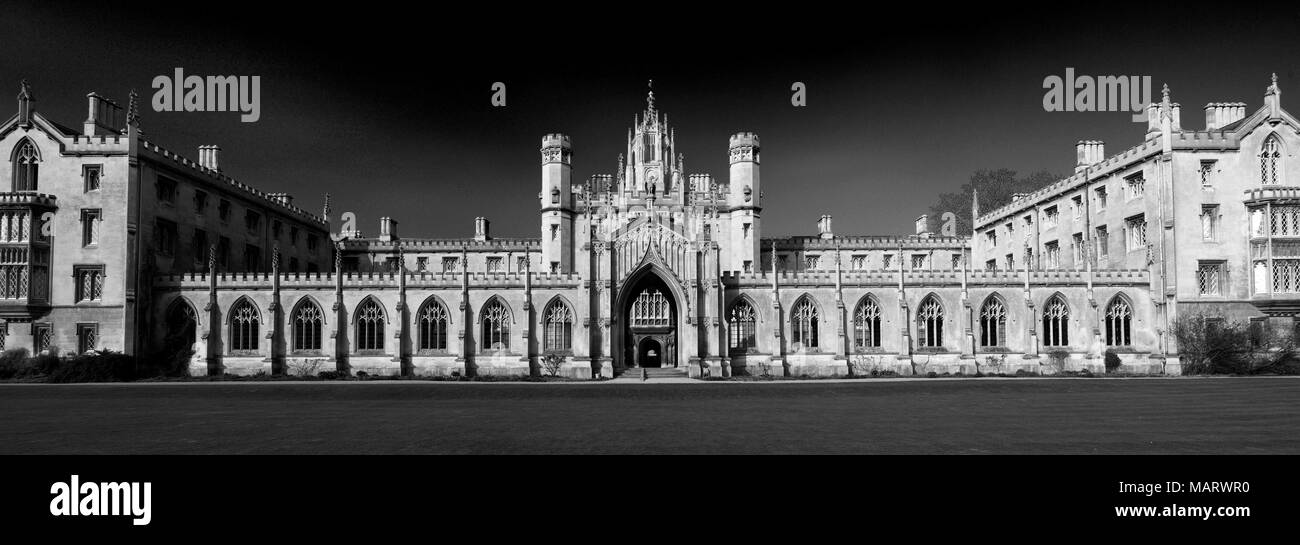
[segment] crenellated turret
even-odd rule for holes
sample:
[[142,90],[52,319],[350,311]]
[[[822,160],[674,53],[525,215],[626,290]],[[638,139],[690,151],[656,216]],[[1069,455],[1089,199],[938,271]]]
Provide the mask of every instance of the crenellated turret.
[[572,166],[572,148],[570,138],[564,134],[552,133],[542,139],[541,153],[542,169],[542,187],[539,196],[541,208],[541,241],[543,261],[548,269],[557,272],[571,272],[573,268],[573,228],[574,206],[571,186]]
[[758,135],[748,132],[741,132],[731,136],[729,142],[730,161],[728,202],[731,227],[731,236],[728,262],[724,264],[728,270],[746,272],[754,270],[759,250],[761,203],[760,166],[760,147]]

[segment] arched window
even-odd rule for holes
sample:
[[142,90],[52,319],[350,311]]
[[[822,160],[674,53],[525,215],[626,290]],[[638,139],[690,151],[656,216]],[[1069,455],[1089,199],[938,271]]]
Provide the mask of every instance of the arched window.
[[1130,334],[1131,328],[1132,311],[1128,302],[1117,295],[1107,307],[1105,317],[1105,331],[1106,335],[1105,342],[1107,346],[1131,346],[1131,338]]
[[384,313],[377,301],[372,298],[368,298],[356,309],[357,350],[363,351],[370,350],[384,350],[384,326],[385,318]]
[[665,327],[671,325],[671,311],[668,299],[658,290],[652,288],[641,292],[634,301],[631,310],[631,325],[635,327]]
[[805,296],[798,301],[793,308],[791,317],[792,333],[792,340],[798,346],[804,348],[818,348],[818,309],[810,298]]
[[482,323],[482,350],[505,350],[509,349],[510,315],[509,311],[499,299],[493,299],[483,310],[481,319]]
[[258,350],[259,338],[260,313],[250,300],[245,298],[238,301],[231,310],[231,351],[250,352]]
[[924,348],[943,348],[943,330],[944,314],[943,307],[935,296],[931,295],[922,302],[917,313],[917,320],[918,332],[917,338],[918,346]]
[[419,350],[446,350],[448,346],[447,332],[448,332],[449,315],[445,308],[437,301],[431,298],[423,305],[418,314],[419,326]]
[[1268,136],[1262,146],[1260,154],[1261,182],[1264,185],[1275,185],[1281,183],[1280,174],[1281,145],[1276,134]]
[[999,298],[990,296],[980,310],[980,345],[986,347],[1001,347],[1006,345],[1006,307]]
[[23,139],[15,149],[13,156],[13,185],[14,191],[38,191],[38,165],[40,161],[38,150],[30,139]]
[[1058,295],[1050,299],[1043,310],[1043,328],[1042,337],[1044,346],[1067,346],[1069,342],[1068,334],[1069,324],[1069,312],[1067,303]]
[[293,351],[309,351],[320,350],[322,346],[322,328],[324,316],[319,307],[311,299],[303,299],[292,314],[293,334]]
[[741,299],[734,304],[728,314],[729,348],[736,351],[745,352],[756,347],[756,314],[752,306],[747,300]]
[[551,303],[544,314],[544,351],[568,351],[572,349],[572,329],[573,321],[572,314],[567,305],[557,299]]
[[171,305],[166,316],[166,335],[165,344],[171,350],[190,349],[196,341],[197,321],[197,315],[193,307],[179,297]]
[[854,332],[854,347],[860,349],[881,347],[881,311],[877,302],[872,297],[867,297],[860,303],[855,311],[853,324]]

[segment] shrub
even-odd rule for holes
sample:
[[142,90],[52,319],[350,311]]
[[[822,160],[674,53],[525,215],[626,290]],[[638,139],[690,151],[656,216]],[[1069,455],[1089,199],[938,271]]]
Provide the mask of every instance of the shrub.
[[937,373],[933,371],[929,371],[926,376],[929,378],[934,378],[939,377]]
[[1119,369],[1122,363],[1118,355],[1113,350],[1107,350],[1104,354],[1104,361],[1106,372],[1111,373]]
[[24,348],[15,348],[3,352],[0,356],[0,380],[25,377],[29,375],[31,371],[31,367],[28,363],[30,353]]
[[337,380],[347,378],[348,376],[347,372],[335,370],[327,370],[325,371],[321,371],[316,375],[323,380]]

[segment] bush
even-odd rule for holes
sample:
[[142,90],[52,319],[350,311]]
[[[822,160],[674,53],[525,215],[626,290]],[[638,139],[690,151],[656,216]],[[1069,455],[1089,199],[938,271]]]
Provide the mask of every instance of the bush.
[[0,356],[0,380],[19,378],[23,378],[31,374],[31,368],[28,362],[30,354],[26,348],[15,348],[3,352]]
[[137,358],[120,353],[105,351],[105,352],[85,355],[63,360],[53,356],[39,356],[34,359],[37,367],[48,366],[47,381],[53,383],[94,382],[130,381],[137,379]]
[[348,377],[347,371],[328,370],[326,371],[321,371],[316,375],[323,380],[335,380],[344,379]]
[[1297,347],[1295,332],[1278,334],[1264,330],[1263,324],[1247,324],[1240,321],[1229,321],[1216,314],[1193,314],[1179,317],[1174,326],[1174,335],[1178,342],[1183,374],[1235,374],[1246,375],[1269,374],[1300,374],[1300,351]]
[[1106,373],[1112,373],[1119,369],[1122,363],[1118,355],[1113,351],[1107,350],[1104,355],[1104,362]]

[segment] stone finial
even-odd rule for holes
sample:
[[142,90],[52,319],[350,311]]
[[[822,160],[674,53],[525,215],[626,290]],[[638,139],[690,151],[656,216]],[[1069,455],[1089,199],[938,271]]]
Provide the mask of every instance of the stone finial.
[[208,266],[210,271],[215,271],[216,263],[216,244],[209,245],[209,253]]
[[20,83],[20,91],[17,96],[19,111],[19,124],[24,127],[30,124],[33,109],[32,105],[35,101],[34,95],[27,80],[23,79]]
[[1280,92],[1280,89],[1278,85],[1278,75],[1274,72],[1271,76],[1271,83],[1267,90],[1267,92],[1271,94]]
[[654,94],[652,88],[653,84],[653,80],[651,78],[648,82],[648,89],[649,89],[647,97],[648,109],[649,112],[655,112],[655,102]]
[[[140,118],[138,102],[138,94],[134,89],[129,92],[128,107],[126,117],[127,128],[134,127],[139,134],[144,134],[140,127]],[[127,131],[124,129],[124,133]]]
[[328,221],[329,214],[331,210],[330,205],[330,200],[331,196],[330,193],[325,193],[324,198],[324,202],[322,212],[322,218]]

